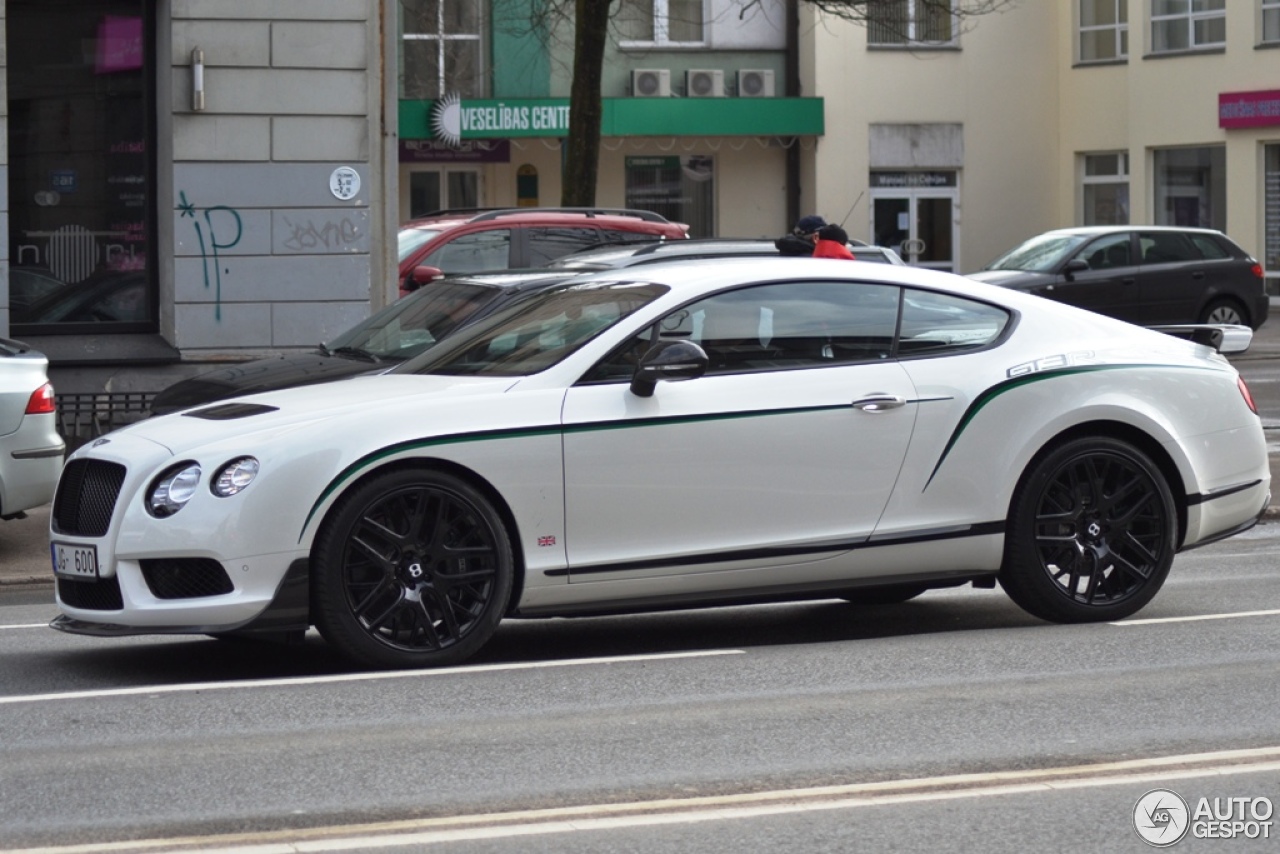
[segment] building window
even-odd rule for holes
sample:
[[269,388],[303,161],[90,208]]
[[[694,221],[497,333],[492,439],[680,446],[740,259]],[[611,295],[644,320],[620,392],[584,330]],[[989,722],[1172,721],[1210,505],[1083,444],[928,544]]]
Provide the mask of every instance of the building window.
[[1154,152],[1155,193],[1154,202],[1155,224],[1210,228],[1226,231],[1226,155],[1224,145],[1195,148],[1161,149]]
[[1080,0],[1079,41],[1079,61],[1083,63],[1111,61],[1128,58],[1128,45],[1127,0]]
[[1261,0],[1261,42],[1265,44],[1280,44],[1280,0]]
[[1124,225],[1129,223],[1129,158],[1126,152],[1083,154],[1082,184],[1083,196],[1082,224],[1087,225]]
[[1264,202],[1264,240],[1263,265],[1267,275],[1268,293],[1280,294],[1280,144],[1265,145]]
[[880,0],[865,6],[869,44],[876,46],[891,46],[918,45],[937,46],[954,44],[956,36],[956,24],[954,12],[954,2],[944,4],[938,0]]
[[704,43],[704,24],[705,18],[703,0],[621,0],[613,20],[617,30],[619,41],[625,44],[647,44],[669,45],[700,44]]
[[90,323],[94,332],[152,332],[158,329],[153,248],[155,244],[154,95],[154,21],[149,0],[70,0],[56,4],[41,0],[8,0],[7,43],[10,320],[17,334],[85,333]]
[[716,237],[714,215],[714,161],[710,155],[630,156],[625,159],[625,205],[629,208],[653,211],[673,221],[688,224],[690,238]]
[[454,93],[465,98],[483,97],[486,91],[484,73],[482,30],[485,4],[480,0],[403,0],[398,4],[403,45],[400,58],[400,97],[412,100],[432,100]]
[[1225,46],[1226,0],[1151,0],[1151,49],[1153,53],[1173,52]]

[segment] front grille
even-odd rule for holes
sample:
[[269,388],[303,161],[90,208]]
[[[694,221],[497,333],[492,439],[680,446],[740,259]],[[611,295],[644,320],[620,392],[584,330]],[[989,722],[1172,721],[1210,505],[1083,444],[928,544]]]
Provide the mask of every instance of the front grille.
[[144,559],[140,561],[142,573],[153,595],[160,599],[181,599],[205,597],[229,593],[234,590],[233,584],[222,565],[215,560],[206,558],[194,558],[172,559]]
[[55,496],[51,515],[54,531],[60,534],[89,537],[102,537],[107,532],[126,472],[122,465],[94,459],[76,459],[67,463],[62,472]]
[[94,581],[72,580],[59,578],[57,582],[58,596],[66,606],[88,610],[122,610],[123,603],[118,580],[115,576]]

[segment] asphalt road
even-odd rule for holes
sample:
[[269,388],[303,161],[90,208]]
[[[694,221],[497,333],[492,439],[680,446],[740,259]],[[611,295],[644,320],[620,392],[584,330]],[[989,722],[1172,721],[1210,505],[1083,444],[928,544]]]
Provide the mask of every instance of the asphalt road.
[[469,667],[381,675],[354,673],[314,637],[292,649],[193,638],[104,640],[63,635],[43,627],[54,611],[37,589],[0,593],[0,843],[5,850],[198,835],[203,845],[295,842],[310,832],[342,841],[335,850],[367,850],[390,834],[409,832],[412,851],[434,841],[458,851],[755,851],[782,844],[794,850],[1140,851],[1131,813],[1139,795],[1164,785],[1187,797],[1280,797],[1280,573],[1280,524],[1266,524],[1239,538],[1180,555],[1165,590],[1138,617],[1125,623],[1058,627],[1027,617],[997,590],[937,590],[904,605],[859,609],[837,601],[608,618],[504,623],[495,639]]

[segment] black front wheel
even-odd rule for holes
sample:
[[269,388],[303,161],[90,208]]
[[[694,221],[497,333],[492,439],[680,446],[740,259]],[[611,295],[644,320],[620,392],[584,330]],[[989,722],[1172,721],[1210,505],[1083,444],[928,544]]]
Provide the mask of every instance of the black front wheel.
[[446,473],[406,468],[382,474],[361,485],[341,500],[319,533],[311,555],[315,623],[327,641],[353,659],[374,667],[413,668],[455,664],[475,653],[497,629],[511,595],[514,571],[511,541],[502,519],[489,500],[471,485]]
[[1015,495],[1010,516],[1000,583],[1013,600],[1029,613],[1050,621],[1065,623],[1117,620],[1135,613],[1152,599],[1166,578],[1175,553],[1177,537],[1177,515],[1171,492],[1160,469],[1143,452],[1123,441],[1099,437],[1069,441],[1048,453],[1028,470]]

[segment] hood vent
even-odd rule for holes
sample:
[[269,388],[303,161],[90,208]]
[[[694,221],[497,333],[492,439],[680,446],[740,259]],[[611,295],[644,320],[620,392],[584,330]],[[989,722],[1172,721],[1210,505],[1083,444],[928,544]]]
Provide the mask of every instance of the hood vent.
[[256,404],[229,403],[215,405],[185,413],[185,416],[217,421],[233,420],[278,411],[278,407]]

